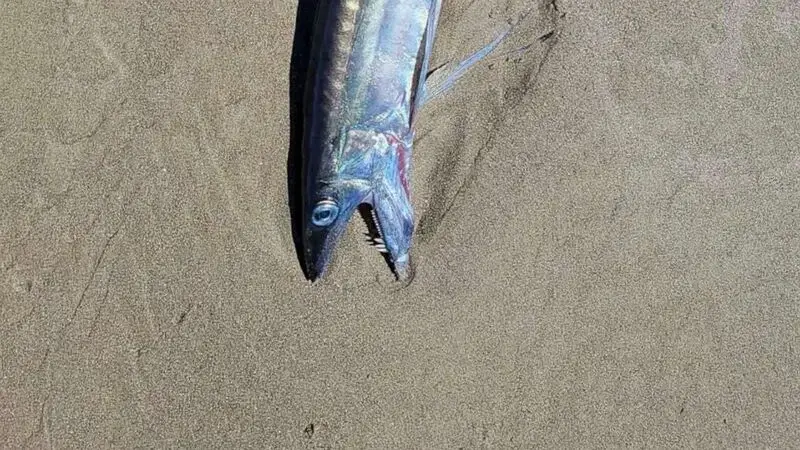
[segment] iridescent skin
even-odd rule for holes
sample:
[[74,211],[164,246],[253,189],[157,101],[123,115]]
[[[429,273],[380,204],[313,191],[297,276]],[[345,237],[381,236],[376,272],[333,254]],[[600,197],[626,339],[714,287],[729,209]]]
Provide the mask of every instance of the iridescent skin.
[[398,279],[406,279],[410,274],[410,250],[414,226],[409,185],[414,114],[424,97],[424,76],[426,72],[442,0],[329,0],[320,2],[304,103],[304,229],[303,238],[307,273],[312,280],[324,275],[336,243],[358,206],[366,203],[372,207],[389,262]]

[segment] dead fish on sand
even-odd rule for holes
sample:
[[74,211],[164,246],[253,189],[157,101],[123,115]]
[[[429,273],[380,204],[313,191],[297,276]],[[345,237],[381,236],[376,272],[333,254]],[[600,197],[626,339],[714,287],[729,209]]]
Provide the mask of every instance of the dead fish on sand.
[[365,217],[375,247],[382,252],[398,280],[407,280],[412,274],[409,254],[414,226],[409,184],[415,115],[422,105],[446,90],[471,66],[490,53],[503,39],[511,28],[435,82],[426,79],[442,0],[326,0],[318,4],[303,110],[303,242],[306,273],[312,281],[324,275],[337,242],[354,212],[359,209]]

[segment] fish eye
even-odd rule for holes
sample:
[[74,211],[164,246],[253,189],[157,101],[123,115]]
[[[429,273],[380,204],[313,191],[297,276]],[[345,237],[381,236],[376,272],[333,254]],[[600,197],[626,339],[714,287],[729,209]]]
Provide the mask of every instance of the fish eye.
[[317,203],[312,212],[311,216],[311,220],[314,225],[322,227],[329,225],[335,221],[339,212],[339,208],[335,202],[331,200],[324,200]]

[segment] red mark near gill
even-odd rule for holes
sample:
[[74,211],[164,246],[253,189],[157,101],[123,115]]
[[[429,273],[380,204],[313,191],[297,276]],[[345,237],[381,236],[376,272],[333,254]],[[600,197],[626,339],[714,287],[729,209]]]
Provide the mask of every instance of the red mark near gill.
[[389,143],[395,150],[398,163],[399,175],[401,183],[408,198],[410,198],[410,191],[407,172],[408,160],[408,150],[402,140],[399,139],[395,136],[390,134],[386,137]]

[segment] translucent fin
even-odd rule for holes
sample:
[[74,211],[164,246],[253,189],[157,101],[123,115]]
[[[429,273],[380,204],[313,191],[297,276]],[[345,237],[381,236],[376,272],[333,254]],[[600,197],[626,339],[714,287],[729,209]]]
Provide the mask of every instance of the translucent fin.
[[[421,103],[423,104],[435,99],[448,90],[473,66],[491,54],[508,36],[516,26],[519,23],[530,13],[533,8],[526,10],[513,24],[508,24],[505,30],[501,33],[491,42],[471,55],[461,62],[454,68],[451,69],[451,64],[446,64],[435,69],[428,74],[423,90],[424,96]],[[530,46],[526,46],[516,50],[517,52],[526,50]]]
[[479,62],[492,52],[507,36],[510,31],[510,27],[490,43],[481,49],[477,51],[460,63],[454,68],[449,70],[450,63],[433,70],[428,76],[425,83],[423,104],[435,99],[448,90],[473,66]]

